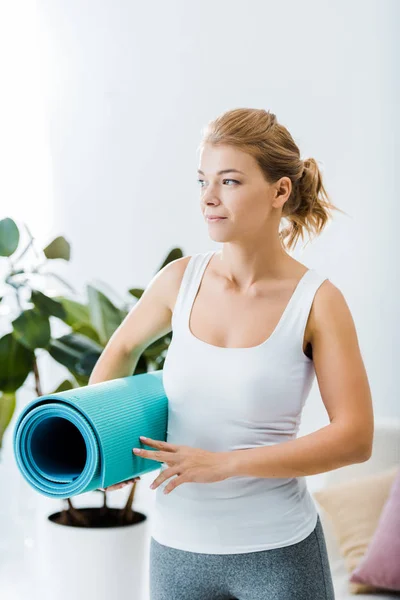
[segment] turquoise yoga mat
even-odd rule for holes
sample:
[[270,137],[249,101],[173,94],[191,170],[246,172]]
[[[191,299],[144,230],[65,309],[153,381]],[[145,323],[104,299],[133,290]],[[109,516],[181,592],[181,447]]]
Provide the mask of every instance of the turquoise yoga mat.
[[111,485],[160,468],[161,462],[137,456],[132,452],[133,447],[155,449],[142,443],[139,436],[165,441],[167,435],[168,401],[163,387],[162,370],[159,370],[112,380],[38,397],[26,405],[18,416],[13,433],[13,450],[18,467],[25,480],[38,492],[49,497],[62,499]]

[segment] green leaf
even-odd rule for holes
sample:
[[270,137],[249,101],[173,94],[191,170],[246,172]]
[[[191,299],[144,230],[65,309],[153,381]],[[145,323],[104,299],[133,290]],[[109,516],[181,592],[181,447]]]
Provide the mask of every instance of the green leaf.
[[121,323],[124,317],[124,313],[118,308],[100,291],[90,285],[87,285],[87,292],[89,300],[89,310],[91,322],[98,333],[102,344],[106,345],[112,335]]
[[170,337],[166,335],[158,339],[148,346],[144,351],[146,358],[154,360],[157,356],[163,353],[167,349],[169,345],[169,341]]
[[84,324],[80,324],[82,325],[76,325],[72,328],[76,333],[80,333],[91,339],[100,345],[101,345],[101,341],[98,334],[94,328],[92,326]]
[[81,334],[72,332],[56,339],[51,339],[48,349],[49,354],[58,362],[66,367],[74,375],[87,377],[91,374],[84,370],[88,364],[92,364],[95,356],[97,361],[103,351],[103,347],[87,337]]
[[67,261],[71,260],[70,259],[70,245],[68,241],[62,236],[58,236],[46,247],[42,250],[48,259],[63,259]]
[[33,369],[35,356],[33,352],[18,342],[11,332],[0,338],[0,390],[6,393],[13,393],[21,387],[29,374]]
[[134,374],[140,374],[145,373],[149,371],[149,363],[146,358],[144,353],[142,353],[139,358],[134,371]]
[[144,289],[138,288],[133,288],[128,290],[130,294],[139,299],[141,299],[140,298],[144,292]]
[[25,310],[12,322],[14,329],[13,335],[17,340],[27,348],[33,350],[37,348],[45,348],[48,346],[51,336],[51,332],[49,318],[41,313],[35,308]]
[[0,221],[0,256],[7,257],[11,256],[15,251],[18,247],[20,236],[19,230],[14,220],[10,218],[6,218],[1,220]]
[[12,270],[9,275],[8,277],[12,277],[25,273],[25,269],[21,268],[21,269]]
[[176,260],[183,257],[183,253],[181,249],[176,247],[171,250],[162,264],[158,270],[159,271],[165,266],[174,260]]
[[53,299],[61,303],[67,316],[61,319],[72,328],[76,328],[80,326],[85,325],[92,327],[90,319],[89,307],[82,303],[72,299],[64,297],[54,297]]
[[77,363],[75,374],[79,376],[89,377],[93,370],[101,354],[97,352],[85,352],[81,357]]
[[87,285],[90,285],[105,296],[106,296],[111,303],[115,306],[119,308],[125,304],[125,298],[118,293],[107,283],[102,280],[96,278],[92,278],[91,280],[87,282]]
[[63,320],[65,320],[67,315],[66,311],[61,303],[49,297],[40,291],[38,290],[32,290],[31,296],[31,300],[35,305],[39,312],[46,316],[53,316]]
[[71,389],[74,389],[75,386],[72,384],[74,383],[69,380],[65,380],[51,393],[57,393]]
[[6,393],[0,392],[0,450],[2,447],[2,443],[4,434],[11,420],[15,410],[16,404],[16,396],[15,392]]
[[86,376],[80,375],[77,373],[73,371],[70,371],[72,375],[73,375],[77,382],[78,386],[83,387],[88,385],[89,380],[89,376]]

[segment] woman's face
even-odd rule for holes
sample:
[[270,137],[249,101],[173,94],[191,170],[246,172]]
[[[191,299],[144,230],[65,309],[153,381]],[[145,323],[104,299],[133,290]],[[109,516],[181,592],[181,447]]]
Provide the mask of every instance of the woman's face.
[[[202,212],[208,226],[210,237],[216,241],[228,241],[250,239],[256,238],[258,234],[265,238],[266,232],[278,231],[282,206],[290,194],[290,179],[285,177],[273,184],[269,184],[265,179],[262,172],[254,158],[248,154],[228,145],[219,145],[205,144],[201,151],[198,178],[200,189],[200,204]],[[222,216],[226,218],[216,221],[207,221],[206,215]]]

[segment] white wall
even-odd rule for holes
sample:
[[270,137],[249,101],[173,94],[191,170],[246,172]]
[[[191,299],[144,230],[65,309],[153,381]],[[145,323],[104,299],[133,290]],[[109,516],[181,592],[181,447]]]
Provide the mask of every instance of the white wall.
[[103,279],[123,293],[130,286],[146,285],[172,246],[181,246],[185,254],[211,249],[217,245],[209,238],[200,211],[196,174],[201,127],[224,110],[241,106],[263,107],[276,113],[298,142],[303,157],[314,156],[324,169],[326,184],[333,201],[350,216],[337,214],[321,236],[301,254],[300,244],[293,256],[322,271],[344,292],[354,318],[371,385],[376,415],[400,415],[397,391],[400,383],[396,361],[399,357],[399,337],[395,335],[398,313],[395,281],[399,274],[395,243],[397,234],[395,172],[399,153],[394,144],[399,128],[397,105],[399,79],[395,69],[399,46],[394,28],[400,5],[394,0],[359,0],[288,2],[212,2],[190,3],[181,1],[146,3],[98,0],[38,0],[41,47],[47,53],[48,85],[46,92],[53,171],[54,234],[64,233],[72,242],[73,262],[61,270],[80,287],[92,276]]
[[[52,185],[45,199],[35,198],[36,214],[48,219],[50,236],[64,234],[72,243],[73,259],[70,265],[58,264],[57,270],[80,290],[92,277],[101,279],[123,294],[129,287],[145,286],[173,246],[180,246],[186,255],[218,246],[210,239],[200,212],[196,172],[201,128],[226,109],[245,106],[269,109],[287,126],[300,146],[302,157],[314,156],[323,166],[326,186],[334,203],[350,216],[337,214],[321,236],[302,253],[300,245],[293,256],[324,273],[343,291],[354,317],[373,395],[376,417],[400,416],[399,390],[398,281],[396,168],[398,164],[399,105],[398,40],[396,28],[400,7],[396,0],[316,0],[268,2],[260,1],[149,2],[93,0],[37,0],[37,38],[41,76],[51,169],[43,186]],[[302,434],[329,422],[315,385],[303,415]],[[13,215],[12,206],[1,204],[1,215]]]

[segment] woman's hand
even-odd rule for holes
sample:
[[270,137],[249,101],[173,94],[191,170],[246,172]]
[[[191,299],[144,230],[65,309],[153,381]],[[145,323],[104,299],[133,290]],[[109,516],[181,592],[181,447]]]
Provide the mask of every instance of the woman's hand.
[[162,471],[150,486],[153,490],[170,477],[177,475],[177,477],[171,480],[165,488],[163,493],[167,494],[181,484],[187,482],[209,483],[221,481],[231,476],[228,467],[230,453],[208,451],[198,448],[194,448],[184,445],[177,445],[140,436],[144,444],[151,446],[157,449],[157,451],[133,448],[133,452],[138,456],[167,464],[169,468]]
[[119,489],[124,487],[129,484],[137,481],[140,480],[140,476],[134,478],[123,481],[113,485],[106,488],[98,488],[99,490],[104,491],[111,491]]

